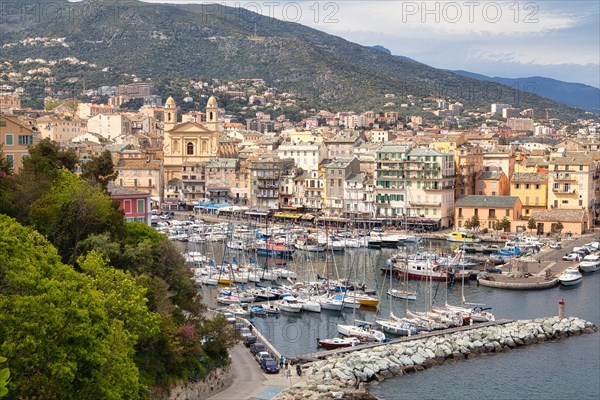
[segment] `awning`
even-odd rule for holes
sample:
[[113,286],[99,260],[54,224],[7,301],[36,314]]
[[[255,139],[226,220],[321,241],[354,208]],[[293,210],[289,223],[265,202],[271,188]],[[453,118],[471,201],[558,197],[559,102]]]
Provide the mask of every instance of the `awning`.
[[304,220],[312,220],[316,217],[314,215],[310,214],[306,214],[302,215],[301,219]]
[[273,216],[278,218],[297,219],[301,218],[302,216],[303,215],[298,213],[284,212],[275,212]]
[[258,211],[247,211],[246,210],[245,215],[258,216],[268,216],[268,212]]

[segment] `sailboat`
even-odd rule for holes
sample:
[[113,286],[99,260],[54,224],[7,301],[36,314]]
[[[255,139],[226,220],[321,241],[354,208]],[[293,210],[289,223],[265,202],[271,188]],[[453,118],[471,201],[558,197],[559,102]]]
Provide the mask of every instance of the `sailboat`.
[[[403,285],[404,284],[406,289],[395,289],[391,287],[387,290],[387,295],[393,298],[399,299],[412,300],[416,300],[417,295],[416,292],[407,290],[408,286],[408,274],[400,274],[404,279]],[[406,263],[403,265],[406,267]]]
[[[329,267],[328,250],[326,245],[325,247],[325,256],[326,274],[326,278],[328,282],[327,285],[328,291],[323,296],[316,298],[316,301],[320,303],[322,309],[334,311],[341,311],[343,307],[343,301],[335,299],[329,296]],[[326,233],[328,237],[328,225],[326,225]]]

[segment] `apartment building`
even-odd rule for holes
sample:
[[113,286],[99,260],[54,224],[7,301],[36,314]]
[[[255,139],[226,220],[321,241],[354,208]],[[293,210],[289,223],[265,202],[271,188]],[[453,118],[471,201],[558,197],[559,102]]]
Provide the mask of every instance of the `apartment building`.
[[5,116],[0,116],[0,149],[8,163],[16,173],[22,168],[23,163],[23,159],[29,156],[28,150],[29,146],[37,144],[40,140],[39,133],[21,122],[16,116],[7,115]]
[[521,200],[523,213],[523,217],[529,218],[534,210],[544,210],[548,208],[548,174],[535,172],[515,172],[510,182],[510,196],[516,196]]
[[338,158],[331,161],[325,165],[325,197],[324,197],[326,212],[335,215],[340,216],[346,208],[345,204],[346,196],[346,182],[348,178],[360,172],[360,161],[356,158]]
[[249,189],[249,201],[250,207],[263,210],[268,209],[279,209],[279,194],[282,177],[289,174],[294,165],[293,159],[267,158],[257,161],[250,162]]

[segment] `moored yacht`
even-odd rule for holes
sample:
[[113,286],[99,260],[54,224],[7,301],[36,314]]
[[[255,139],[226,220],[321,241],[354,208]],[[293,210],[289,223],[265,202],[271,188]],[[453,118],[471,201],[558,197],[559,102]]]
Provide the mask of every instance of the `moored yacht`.
[[598,255],[588,255],[583,258],[583,259],[579,264],[579,269],[583,272],[594,272],[599,270],[600,268],[600,256]]
[[565,286],[573,286],[579,284],[583,279],[582,275],[577,267],[570,267],[565,270],[558,278],[561,284]]

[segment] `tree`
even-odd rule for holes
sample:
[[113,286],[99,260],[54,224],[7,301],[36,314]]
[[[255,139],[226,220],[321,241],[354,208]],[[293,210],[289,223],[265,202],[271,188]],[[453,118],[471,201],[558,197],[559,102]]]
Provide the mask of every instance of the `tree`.
[[90,235],[106,232],[114,234],[123,226],[123,217],[121,212],[107,194],[98,188],[89,184],[70,172],[63,170],[51,187],[49,191],[31,205],[29,213],[31,224],[54,244],[65,262],[73,264],[82,253],[80,243]]
[[5,216],[0,216],[0,275],[3,279],[0,294],[0,352],[11,359],[12,378],[8,385],[12,398],[77,399],[137,399],[140,395],[139,371],[134,361],[135,347],[138,337],[151,335],[158,330],[157,318],[148,309],[143,295],[145,290],[126,275],[112,272],[100,258],[93,255],[81,261],[86,273],[80,273],[61,262],[56,250],[43,236]]
[[12,174],[13,173],[13,169],[12,165],[10,165],[4,154],[2,150],[2,146],[0,146],[0,179]]
[[527,227],[531,232],[532,233],[534,229],[537,229],[537,223],[533,217],[530,217],[527,224]]
[[65,168],[70,171],[75,171],[78,163],[78,157],[76,153],[73,149],[65,150],[61,149],[57,143],[47,138],[41,141],[37,144],[29,148],[29,157],[24,160],[24,168],[30,168],[38,172],[47,172],[51,170],[58,170]]
[[479,215],[474,214],[470,219],[466,220],[464,224],[465,228],[470,229],[478,229],[480,226],[480,220],[478,216]]
[[88,162],[82,165],[82,177],[90,182],[99,184],[105,191],[108,184],[116,179],[118,175],[118,171],[115,171],[110,151],[105,149],[99,156],[92,157]]
[[[8,393],[8,388],[7,388],[10,378],[10,372],[8,368],[4,368],[0,369],[0,398],[5,397]],[[0,356],[0,364],[2,364],[7,361],[7,359],[3,357]]]
[[561,231],[565,228],[564,227],[561,221],[556,222],[558,223],[552,224],[552,232],[560,235]]

